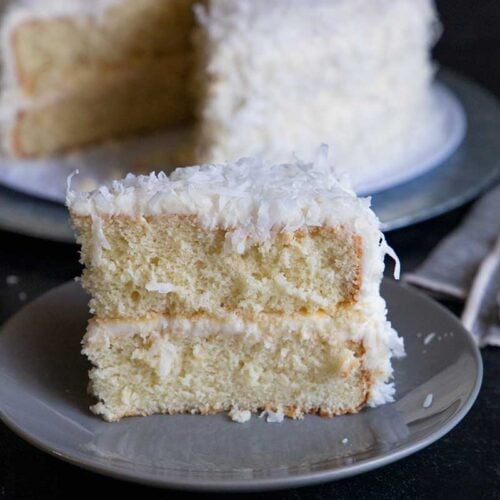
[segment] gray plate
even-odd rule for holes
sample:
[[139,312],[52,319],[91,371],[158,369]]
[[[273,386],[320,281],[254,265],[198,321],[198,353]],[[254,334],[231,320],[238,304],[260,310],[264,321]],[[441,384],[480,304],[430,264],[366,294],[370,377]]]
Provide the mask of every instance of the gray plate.
[[[498,131],[500,127],[500,108],[495,97],[471,81],[448,70],[442,70],[437,77],[461,100],[466,113],[468,125],[466,136],[461,146],[450,158],[437,168],[413,180],[387,190],[375,194],[372,198],[373,208],[381,220],[385,231],[407,226],[443,213],[469,201],[494,182],[499,173],[500,163],[500,141],[498,141]],[[25,195],[0,186],[0,228],[24,234],[59,241],[74,242],[73,234],[69,225],[66,209],[61,205]]]
[[[245,424],[234,423],[224,414],[209,416],[180,415],[125,419],[118,423],[106,423],[88,412],[89,401],[86,392],[86,363],[78,352],[87,317],[87,299],[77,284],[69,283],[53,290],[26,307],[6,324],[0,336],[0,417],[12,430],[37,447],[73,464],[110,476],[152,485],[182,489],[238,491],[293,487],[338,479],[361,473],[398,460],[430,444],[451,430],[468,412],[478,393],[482,376],[481,358],[472,338],[454,317],[442,307],[420,293],[391,281],[384,281],[383,290],[393,323],[405,340],[407,357],[395,362],[395,375],[397,383],[397,402],[374,409],[365,409],[359,414],[326,419],[310,415],[301,421],[286,420],[280,424],[269,424],[255,417]],[[424,408],[423,404],[428,394],[433,394],[432,406]],[[426,344],[423,339],[430,333],[435,333],[434,339]]]

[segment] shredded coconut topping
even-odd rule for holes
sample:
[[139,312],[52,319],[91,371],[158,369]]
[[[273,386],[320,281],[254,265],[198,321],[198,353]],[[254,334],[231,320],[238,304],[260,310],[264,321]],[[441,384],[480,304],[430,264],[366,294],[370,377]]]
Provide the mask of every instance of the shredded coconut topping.
[[[169,177],[163,172],[137,177],[131,174],[121,181],[114,181],[110,187],[102,187],[90,193],[77,192],[67,189],[67,204],[74,214],[81,216],[92,216],[96,224],[96,235],[98,240],[106,244],[97,218],[110,215],[125,215],[139,218],[147,215],[172,214],[194,215],[203,226],[209,229],[218,227],[228,230],[226,241],[227,250],[243,253],[248,244],[268,241],[276,232],[292,232],[305,227],[336,226],[341,224],[353,230],[379,231],[379,221],[370,208],[370,198],[358,198],[345,180],[339,180],[328,160],[328,146],[322,145],[313,163],[297,162],[293,164],[272,165],[255,158],[244,158],[232,163],[196,166],[177,169]],[[392,254],[387,245],[383,245],[383,251]]]
[[261,418],[265,417],[267,423],[282,423],[284,419],[284,414],[282,410],[278,408],[278,411],[274,412],[275,411],[267,410],[263,411],[259,417],[260,418]]
[[164,283],[160,282],[150,281],[145,286],[146,290],[149,291],[157,292],[161,294],[167,294],[174,291],[175,290],[175,286],[173,284],[169,283]]
[[384,236],[382,242],[382,246],[383,250],[387,255],[393,259],[394,263],[394,270],[393,275],[396,280],[400,279],[401,270],[401,266],[400,261],[397,255],[393,249],[389,245],[386,241]]
[[423,407],[425,408],[429,408],[432,404],[433,400],[433,395],[432,393],[428,393],[423,403]]
[[428,345],[434,338],[436,334],[435,333],[431,333],[427,335],[426,336],[423,341],[424,345]]
[[362,186],[368,180],[376,180],[391,165],[405,164],[409,151],[415,147],[419,149],[443,133],[429,89],[434,73],[428,51],[436,36],[436,16],[432,0],[273,0],[268,2],[252,0],[212,0],[201,3],[195,10],[200,26],[195,42],[205,57],[199,77],[209,81],[199,127],[200,146],[209,159],[215,161],[233,159],[239,155],[263,155],[274,162],[288,161],[292,152],[311,159],[319,138],[332,146],[338,166],[351,174],[354,184]]
[[244,423],[250,420],[252,415],[250,411],[248,410],[240,410],[236,407],[233,407],[229,412],[229,416],[232,420],[233,421],[239,423]]

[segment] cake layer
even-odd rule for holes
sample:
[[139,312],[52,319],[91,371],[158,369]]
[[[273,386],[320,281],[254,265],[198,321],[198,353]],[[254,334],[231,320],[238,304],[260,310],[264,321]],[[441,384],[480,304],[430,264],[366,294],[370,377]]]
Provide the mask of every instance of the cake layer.
[[188,50],[191,29],[194,23],[192,12],[193,0],[127,0],[123,1],[109,0],[94,2],[86,0],[68,0],[60,3],[43,2],[43,6],[30,1],[18,2],[6,18],[4,25],[4,44],[5,58],[8,63],[7,85],[17,82],[25,93],[38,96],[68,86],[68,77],[75,89],[80,83],[74,75],[83,71],[96,73],[111,71],[115,66],[119,69],[127,65],[172,54],[179,54]]
[[14,116],[9,129],[4,138],[6,147],[17,156],[27,157],[54,153],[97,141],[101,139],[127,135],[138,130],[154,129],[163,126],[175,125],[188,121],[191,116],[192,103],[185,84],[190,64],[189,57],[183,55],[165,57],[140,62],[106,74],[95,75],[88,73],[82,77],[86,84],[77,91],[64,93],[33,104],[28,101],[5,103],[12,106],[11,112]]
[[361,237],[340,228],[310,228],[276,236],[271,245],[254,244],[241,254],[225,250],[226,230],[205,230],[192,217],[180,216],[163,217],[148,217],[137,220],[124,217],[104,218],[101,226],[107,242],[98,265],[92,265],[93,238],[91,217],[73,220],[82,246],[82,259],[86,267],[82,277],[82,284],[92,297],[90,305],[97,315],[105,317],[123,317],[144,316],[150,312],[174,314],[182,313],[191,314],[202,312],[220,314],[237,310],[243,313],[309,311],[325,310],[334,313],[339,306],[348,305],[357,299],[361,282],[361,262],[362,252]]
[[92,297],[91,308],[102,317],[143,316],[150,312],[195,314],[201,312],[218,315],[237,310],[244,314],[267,312],[328,311],[331,315],[340,307],[354,302],[361,296],[377,294],[382,273],[385,248],[376,217],[368,208],[366,200],[357,199],[353,192],[339,183],[327,162],[325,149],[321,149],[316,164],[269,165],[250,159],[231,164],[187,168],[175,171],[171,176],[131,177],[90,194],[68,192],[68,203],[82,249],[82,260],[85,265],[83,284]]
[[187,412],[204,414],[233,409],[257,411],[264,408],[284,411],[286,415],[297,419],[305,413],[317,412],[327,417],[357,411],[366,404],[376,405],[392,400],[393,388],[388,382],[392,372],[390,356],[402,353],[402,342],[384,319],[383,300],[334,319],[323,314],[311,315],[259,315],[250,320],[234,315],[219,319],[201,315],[195,318],[157,316],[142,320],[91,320],[84,342],[84,352],[95,367],[90,371],[90,389],[99,401],[92,409],[111,422],[126,416]]

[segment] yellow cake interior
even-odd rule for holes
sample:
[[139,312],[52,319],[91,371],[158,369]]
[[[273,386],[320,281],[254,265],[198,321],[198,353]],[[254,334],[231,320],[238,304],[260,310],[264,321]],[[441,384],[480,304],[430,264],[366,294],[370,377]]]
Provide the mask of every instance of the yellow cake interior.
[[[104,73],[122,69],[142,63],[149,63],[173,55],[189,55],[191,50],[189,37],[194,21],[192,13],[193,0],[127,0],[111,6],[97,16],[62,16],[45,19],[43,17],[21,23],[12,33],[12,46],[23,90],[30,95],[39,96],[61,89],[73,88],[78,89],[83,85],[88,87],[93,80],[95,87]],[[142,71],[144,67],[138,67],[136,71]]]
[[189,314],[203,313],[217,315],[237,311],[244,315],[265,312],[290,313],[296,311],[313,312],[324,310],[334,313],[337,307],[355,301],[360,285],[361,259],[361,241],[359,236],[346,231],[341,228],[312,228],[291,233],[277,235],[272,244],[253,244],[241,254],[226,251],[227,230],[206,230],[191,217],[182,216],[160,217],[145,217],[138,220],[118,216],[101,220],[106,243],[97,262],[94,258],[96,242],[90,217],[74,219],[82,249],[82,259],[86,266],[82,280],[84,286],[91,295],[91,308],[101,317],[141,317],[150,313]]
[[192,113],[192,103],[189,95],[186,91],[185,83],[190,67],[189,57],[175,55],[131,64],[121,69],[115,69],[104,77],[87,73],[81,87],[62,94],[51,97],[47,102],[18,112],[18,116],[12,130],[13,146],[25,156],[35,156],[41,154],[49,154],[55,151],[66,151],[76,146],[90,143],[106,138],[125,136],[138,130],[153,130],[159,127],[179,124],[190,120]]
[[13,78],[16,82],[17,103],[6,137],[6,146],[15,156],[32,157],[66,151],[106,139],[125,136],[138,132],[183,124],[193,119],[194,103],[188,83],[193,62],[190,35],[194,21],[192,10],[194,0],[127,0],[111,6],[98,15],[39,17],[17,23],[9,34],[10,59],[14,61]]

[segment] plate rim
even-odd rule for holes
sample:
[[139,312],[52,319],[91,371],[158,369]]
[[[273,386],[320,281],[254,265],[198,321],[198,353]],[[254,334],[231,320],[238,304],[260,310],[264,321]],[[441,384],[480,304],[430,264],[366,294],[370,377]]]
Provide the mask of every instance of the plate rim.
[[[411,295],[435,308],[449,320],[455,323],[466,341],[477,367],[475,381],[470,393],[457,413],[438,429],[414,443],[399,450],[384,452],[374,458],[328,470],[302,473],[287,477],[248,479],[211,480],[190,478],[189,482],[169,477],[163,478],[143,472],[139,475],[120,471],[112,465],[96,464],[92,459],[76,458],[68,453],[62,452],[52,447],[44,441],[12,420],[2,408],[2,404],[0,400],[0,421],[15,434],[36,448],[54,457],[78,467],[101,475],[138,484],[182,491],[209,492],[247,492],[268,491],[301,487],[329,482],[350,477],[383,467],[411,455],[436,442],[458,425],[471,409],[479,394],[483,377],[483,365],[481,353],[472,335],[447,308],[418,289],[404,282],[397,282],[390,278],[384,277],[382,287],[402,288]],[[73,288],[79,286],[72,280],[50,289],[23,307],[0,326],[0,350],[4,332],[30,307],[45,300],[51,294],[56,294],[67,288]]]

